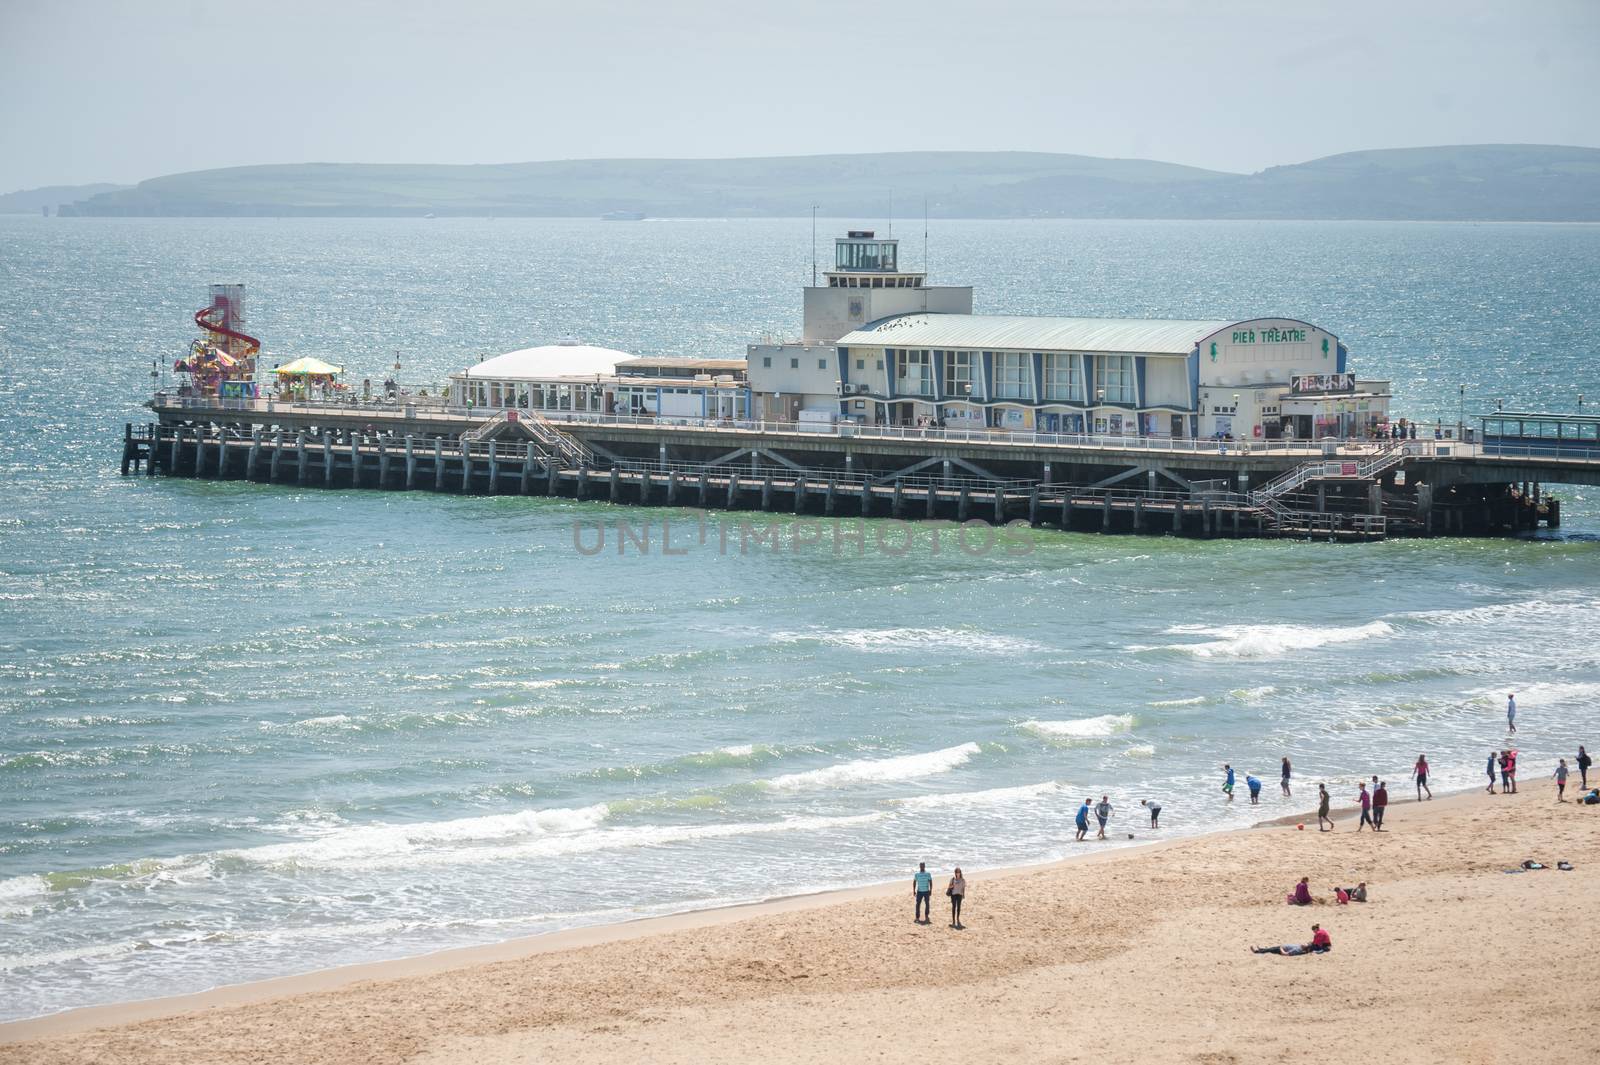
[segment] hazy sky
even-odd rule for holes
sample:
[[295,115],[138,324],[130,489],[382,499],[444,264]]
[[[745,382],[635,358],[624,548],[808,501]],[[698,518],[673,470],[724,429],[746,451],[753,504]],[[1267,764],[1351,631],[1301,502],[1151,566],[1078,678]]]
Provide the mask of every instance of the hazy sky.
[[652,0],[390,0],[175,2],[168,0],[0,0],[0,191],[53,183],[127,182],[171,172],[258,163],[319,161],[498,162],[577,157],[774,155],[921,149],[1022,149],[1153,158],[1239,172],[1362,148],[1493,141],[1600,145],[1600,0],[1261,0],[848,0]]

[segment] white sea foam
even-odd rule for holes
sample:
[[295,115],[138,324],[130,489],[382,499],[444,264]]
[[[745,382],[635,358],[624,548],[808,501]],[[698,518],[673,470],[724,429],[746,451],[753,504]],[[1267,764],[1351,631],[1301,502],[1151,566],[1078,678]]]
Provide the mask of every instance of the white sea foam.
[[1094,739],[1106,737],[1133,729],[1135,722],[1134,716],[1129,714],[1107,715],[1088,718],[1058,721],[1028,720],[1017,726],[1023,730],[1048,739]]
[[899,756],[882,759],[863,759],[818,769],[779,776],[766,782],[768,787],[779,790],[807,790],[920,778],[945,772],[958,767],[980,752],[978,744],[970,742],[932,752]]
[[1147,704],[1152,707],[1177,707],[1202,704],[1207,701],[1207,696],[1195,696],[1193,697],[1153,701]]
[[1150,758],[1154,756],[1155,752],[1155,747],[1151,744],[1142,744],[1129,747],[1124,753],[1127,757],[1142,758]]
[[1473,689],[1466,693],[1477,701],[1491,703],[1503,708],[1507,694],[1516,693],[1519,713],[1525,708],[1530,710],[1543,706],[1588,706],[1600,701],[1600,683],[1588,682],[1544,681],[1519,686],[1514,683],[1498,687]]
[[1026,802],[1059,793],[1063,790],[1063,785],[1053,781],[1036,784],[983,790],[972,792],[947,793],[899,798],[888,800],[890,805],[908,809],[921,809],[951,807],[1007,805]]
[[1182,651],[1201,658],[1218,657],[1256,658],[1281,656],[1290,652],[1308,650],[1328,645],[1360,641],[1390,635],[1394,630],[1386,621],[1375,621],[1357,626],[1307,626],[1287,624],[1208,626],[1175,626],[1164,631],[1170,635],[1210,636],[1215,638],[1201,642],[1162,645],[1160,649]]
[[986,632],[946,628],[904,628],[827,630],[775,633],[773,638],[782,643],[813,641],[870,653],[925,650],[935,648],[1014,655],[1045,650],[1041,645],[1029,640]]
[[0,915],[15,915],[29,912],[37,901],[49,892],[48,882],[41,876],[29,874],[0,880]]

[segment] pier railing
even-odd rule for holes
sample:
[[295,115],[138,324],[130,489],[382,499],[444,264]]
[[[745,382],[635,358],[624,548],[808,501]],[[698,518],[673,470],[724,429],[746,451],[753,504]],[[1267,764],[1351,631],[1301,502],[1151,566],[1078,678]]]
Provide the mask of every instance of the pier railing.
[[[1219,441],[1215,439],[1052,432],[1025,429],[951,428],[724,418],[666,417],[515,408],[531,426],[538,417],[557,429],[564,424],[792,436],[802,439],[828,438],[919,441],[1147,452],[1155,454],[1217,454],[1221,456],[1281,456],[1308,459],[1367,455],[1401,445],[1409,456],[1477,454],[1478,448],[1455,441],[1321,440],[1257,440]],[[385,402],[362,404],[337,401],[284,401],[268,399],[220,399],[212,397],[179,397],[157,394],[154,407],[196,412],[302,415],[328,414],[346,418],[399,416],[420,424],[441,423],[441,432],[458,427],[463,422],[482,422],[504,416],[504,410]]]

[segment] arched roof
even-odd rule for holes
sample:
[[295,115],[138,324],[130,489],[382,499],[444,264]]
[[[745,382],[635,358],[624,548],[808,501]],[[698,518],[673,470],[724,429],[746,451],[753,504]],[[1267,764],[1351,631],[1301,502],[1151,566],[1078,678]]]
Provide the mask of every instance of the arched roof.
[[1235,324],[1225,320],[1162,320],[916,313],[877,320],[839,339],[839,346],[947,347],[1001,350],[1106,352],[1187,355],[1201,339]]
[[618,350],[590,345],[563,343],[526,348],[495,356],[465,370],[459,375],[471,379],[508,380],[532,380],[614,374],[619,362],[634,358],[632,354]]

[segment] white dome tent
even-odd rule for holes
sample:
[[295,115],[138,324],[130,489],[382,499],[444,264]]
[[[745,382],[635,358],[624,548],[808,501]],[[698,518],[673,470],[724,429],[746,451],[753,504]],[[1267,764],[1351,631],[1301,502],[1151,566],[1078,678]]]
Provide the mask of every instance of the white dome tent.
[[603,411],[605,407],[604,383],[615,376],[618,364],[635,356],[623,351],[566,340],[556,344],[530,347],[492,357],[450,376],[450,397],[453,405],[478,408],[507,409]]

